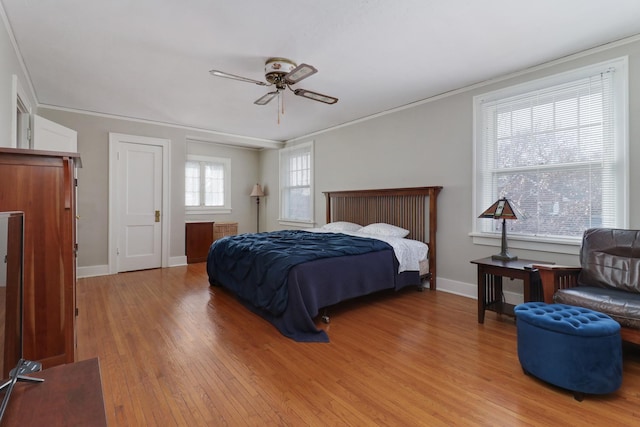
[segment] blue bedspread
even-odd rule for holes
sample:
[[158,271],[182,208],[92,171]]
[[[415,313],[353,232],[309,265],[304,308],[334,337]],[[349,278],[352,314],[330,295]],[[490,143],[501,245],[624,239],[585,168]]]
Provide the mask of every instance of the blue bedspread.
[[294,230],[286,230],[272,232],[229,236],[216,241],[210,248],[207,265],[210,284],[221,284],[257,308],[263,309],[276,316],[282,314],[287,307],[288,293],[287,283],[289,270],[298,264],[325,258],[368,253],[391,249],[390,245],[383,241],[346,235],[338,233],[317,233]]

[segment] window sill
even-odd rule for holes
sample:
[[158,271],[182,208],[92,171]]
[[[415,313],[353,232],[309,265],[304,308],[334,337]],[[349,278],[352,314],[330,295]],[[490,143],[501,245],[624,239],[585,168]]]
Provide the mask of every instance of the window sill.
[[190,215],[217,214],[229,214],[233,211],[231,208],[197,208],[191,207],[185,209],[185,213],[187,216]]
[[[564,239],[558,238],[527,237],[523,236],[511,236],[507,234],[508,245],[510,249],[519,249],[543,252],[575,255],[579,255],[582,240],[579,238],[568,238]],[[501,234],[497,233],[485,233],[473,232],[468,235],[472,237],[474,244],[501,247]]]
[[287,220],[279,219],[278,221],[281,226],[292,227],[308,228],[312,228],[316,225],[314,221],[305,221]]

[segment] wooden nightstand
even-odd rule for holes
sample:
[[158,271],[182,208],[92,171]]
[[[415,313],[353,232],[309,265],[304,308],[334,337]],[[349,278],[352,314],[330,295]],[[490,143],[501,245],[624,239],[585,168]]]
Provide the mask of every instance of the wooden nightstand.
[[186,222],[185,239],[185,244],[187,260],[187,264],[202,262],[206,261],[209,248],[214,240],[214,222]]
[[478,323],[483,323],[485,311],[488,310],[507,315],[514,316],[514,305],[507,303],[503,301],[502,282],[503,277],[522,280],[524,289],[524,302],[535,301],[543,301],[543,297],[539,273],[536,269],[524,268],[534,264],[553,264],[548,262],[522,259],[511,261],[506,261],[494,260],[490,257],[480,259],[470,262],[477,265],[478,273]]

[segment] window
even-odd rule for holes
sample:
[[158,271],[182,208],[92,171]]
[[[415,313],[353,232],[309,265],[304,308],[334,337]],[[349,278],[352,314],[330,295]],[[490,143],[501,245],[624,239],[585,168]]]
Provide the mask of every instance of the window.
[[[579,244],[584,230],[593,227],[625,227],[627,223],[628,164],[627,160],[627,59],[623,58],[571,72],[475,97],[474,102],[475,125],[474,140],[475,157],[474,208],[475,216],[482,212],[500,197],[507,197],[516,204],[525,215],[524,219],[507,222],[510,242],[516,240]],[[501,222],[484,219],[474,219],[474,236],[501,231]]]
[[280,221],[313,223],[313,142],[309,142],[289,148],[280,149],[280,182],[281,204]]
[[230,194],[230,173],[231,163],[230,159],[205,156],[187,155],[187,160],[185,166],[185,204],[187,213],[195,213],[199,214],[208,213],[228,213],[231,211]]

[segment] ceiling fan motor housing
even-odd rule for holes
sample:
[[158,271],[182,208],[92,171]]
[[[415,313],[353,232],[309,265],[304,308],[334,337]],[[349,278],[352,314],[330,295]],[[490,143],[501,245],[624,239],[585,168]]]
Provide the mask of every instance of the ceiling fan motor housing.
[[294,62],[285,58],[269,58],[265,63],[265,79],[270,83],[275,85],[279,89],[284,89],[286,84],[283,78],[298,65]]

